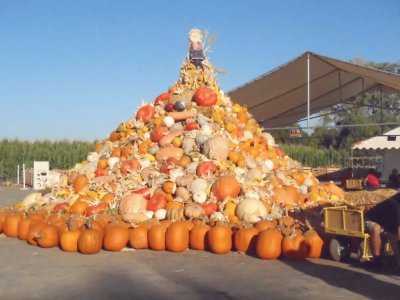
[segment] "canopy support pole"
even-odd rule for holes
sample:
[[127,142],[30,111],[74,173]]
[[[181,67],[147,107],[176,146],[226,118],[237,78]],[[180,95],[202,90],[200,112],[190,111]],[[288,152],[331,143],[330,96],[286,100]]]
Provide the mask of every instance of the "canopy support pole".
[[[382,125],[383,121],[383,89],[381,84],[380,89],[380,122]],[[382,135],[384,131],[382,126],[381,124],[380,130],[381,128],[381,133]]]
[[341,104],[343,99],[342,94],[342,85],[341,74],[341,70],[338,70],[338,74],[339,88],[339,92],[340,102]]
[[307,132],[309,136],[310,134],[309,120],[310,118],[310,56],[308,51],[307,56]]

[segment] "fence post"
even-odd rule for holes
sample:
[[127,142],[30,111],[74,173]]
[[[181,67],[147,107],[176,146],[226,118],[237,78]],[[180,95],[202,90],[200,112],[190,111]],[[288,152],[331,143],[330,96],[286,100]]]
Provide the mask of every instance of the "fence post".
[[20,165],[18,165],[17,168],[17,185],[21,184],[20,183],[20,173],[19,175],[20,169]]
[[21,190],[25,190],[27,189],[25,183],[26,185],[26,177],[24,176],[26,176],[25,172],[26,174],[25,169],[25,164],[22,164],[22,169],[23,175],[22,173],[23,177],[23,188],[22,186]]

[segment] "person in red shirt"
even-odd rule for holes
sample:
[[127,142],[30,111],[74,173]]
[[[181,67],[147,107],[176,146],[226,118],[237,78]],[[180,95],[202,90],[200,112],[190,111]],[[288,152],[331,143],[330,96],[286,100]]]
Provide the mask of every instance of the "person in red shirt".
[[368,188],[377,189],[381,187],[379,179],[379,174],[375,171],[372,169],[370,169],[364,181],[366,187]]

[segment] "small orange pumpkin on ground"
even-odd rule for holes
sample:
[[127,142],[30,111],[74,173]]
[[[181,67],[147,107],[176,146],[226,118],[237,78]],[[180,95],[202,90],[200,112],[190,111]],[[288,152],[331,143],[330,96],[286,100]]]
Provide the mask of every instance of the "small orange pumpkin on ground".
[[256,244],[256,253],[259,258],[268,260],[277,259],[281,255],[282,247],[282,234],[278,230],[274,229],[268,229],[259,233]]
[[137,249],[148,249],[148,240],[147,236],[150,226],[139,225],[138,227],[129,230],[129,243],[132,248]]
[[51,224],[47,224],[37,233],[36,238],[38,245],[43,248],[48,248],[57,247],[59,243],[58,232],[58,227],[55,225]]
[[189,244],[189,231],[187,225],[183,222],[173,222],[167,229],[165,238],[165,242],[166,250],[173,252],[182,252],[186,250],[188,248]]
[[303,235],[299,234],[294,235],[296,236],[285,236],[282,241],[282,253],[284,257],[288,259],[299,260],[304,259],[307,257],[308,253],[308,247],[305,240]]
[[85,254],[93,254],[97,253],[101,250],[103,242],[103,234],[99,230],[93,229],[91,225],[91,221],[89,220],[87,224],[87,228],[82,231],[79,237],[78,242],[78,249],[80,253]]
[[207,234],[207,241],[211,252],[215,253],[216,254],[225,254],[231,251],[232,247],[232,230],[226,225],[216,225],[209,230]]
[[155,225],[151,227],[148,231],[148,240],[149,248],[153,250],[160,251],[165,250],[165,236],[167,228],[167,227],[161,224],[157,225]]
[[250,228],[242,228],[237,231],[234,237],[234,244],[236,251],[238,251],[249,254],[254,253],[257,239],[257,234],[258,236],[259,232],[256,228],[252,227],[248,227]]
[[210,229],[210,226],[205,224],[195,225],[194,227],[190,232],[189,240],[190,248],[196,250],[204,251],[208,248],[206,235]]
[[129,240],[129,230],[124,225],[120,224],[111,224],[113,225],[108,225],[104,235],[103,242],[103,247],[105,250],[112,251],[121,251],[127,244]]

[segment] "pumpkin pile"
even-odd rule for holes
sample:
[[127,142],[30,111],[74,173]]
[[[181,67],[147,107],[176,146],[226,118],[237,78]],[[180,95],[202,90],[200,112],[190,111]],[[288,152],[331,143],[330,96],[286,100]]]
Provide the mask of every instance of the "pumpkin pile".
[[[37,244],[42,247],[58,246],[65,251],[79,251],[83,253],[96,253],[102,248],[117,251],[128,245],[136,249],[149,248],[155,250],[183,251],[189,247],[198,250],[210,249],[213,253],[226,253],[234,249],[246,253],[255,251],[260,258],[278,258],[283,250],[284,257],[299,259],[308,256],[319,256],[309,249],[316,234],[311,232],[309,240],[303,233],[306,229],[304,225],[288,216],[288,212],[298,209],[306,209],[326,203],[339,202],[344,198],[344,192],[332,183],[322,184],[309,172],[304,172],[301,165],[289,157],[276,145],[272,136],[264,132],[245,106],[233,104],[218,86],[215,75],[216,71],[206,58],[199,67],[186,58],[181,68],[179,78],[172,88],[156,97],[152,103],[143,103],[132,118],[120,124],[88,154],[86,160],[79,163],[66,174],[59,185],[46,194],[33,193],[17,204],[15,209],[3,211],[4,218],[0,222],[6,235],[26,239],[29,244]],[[292,250],[301,245],[300,254]]]

